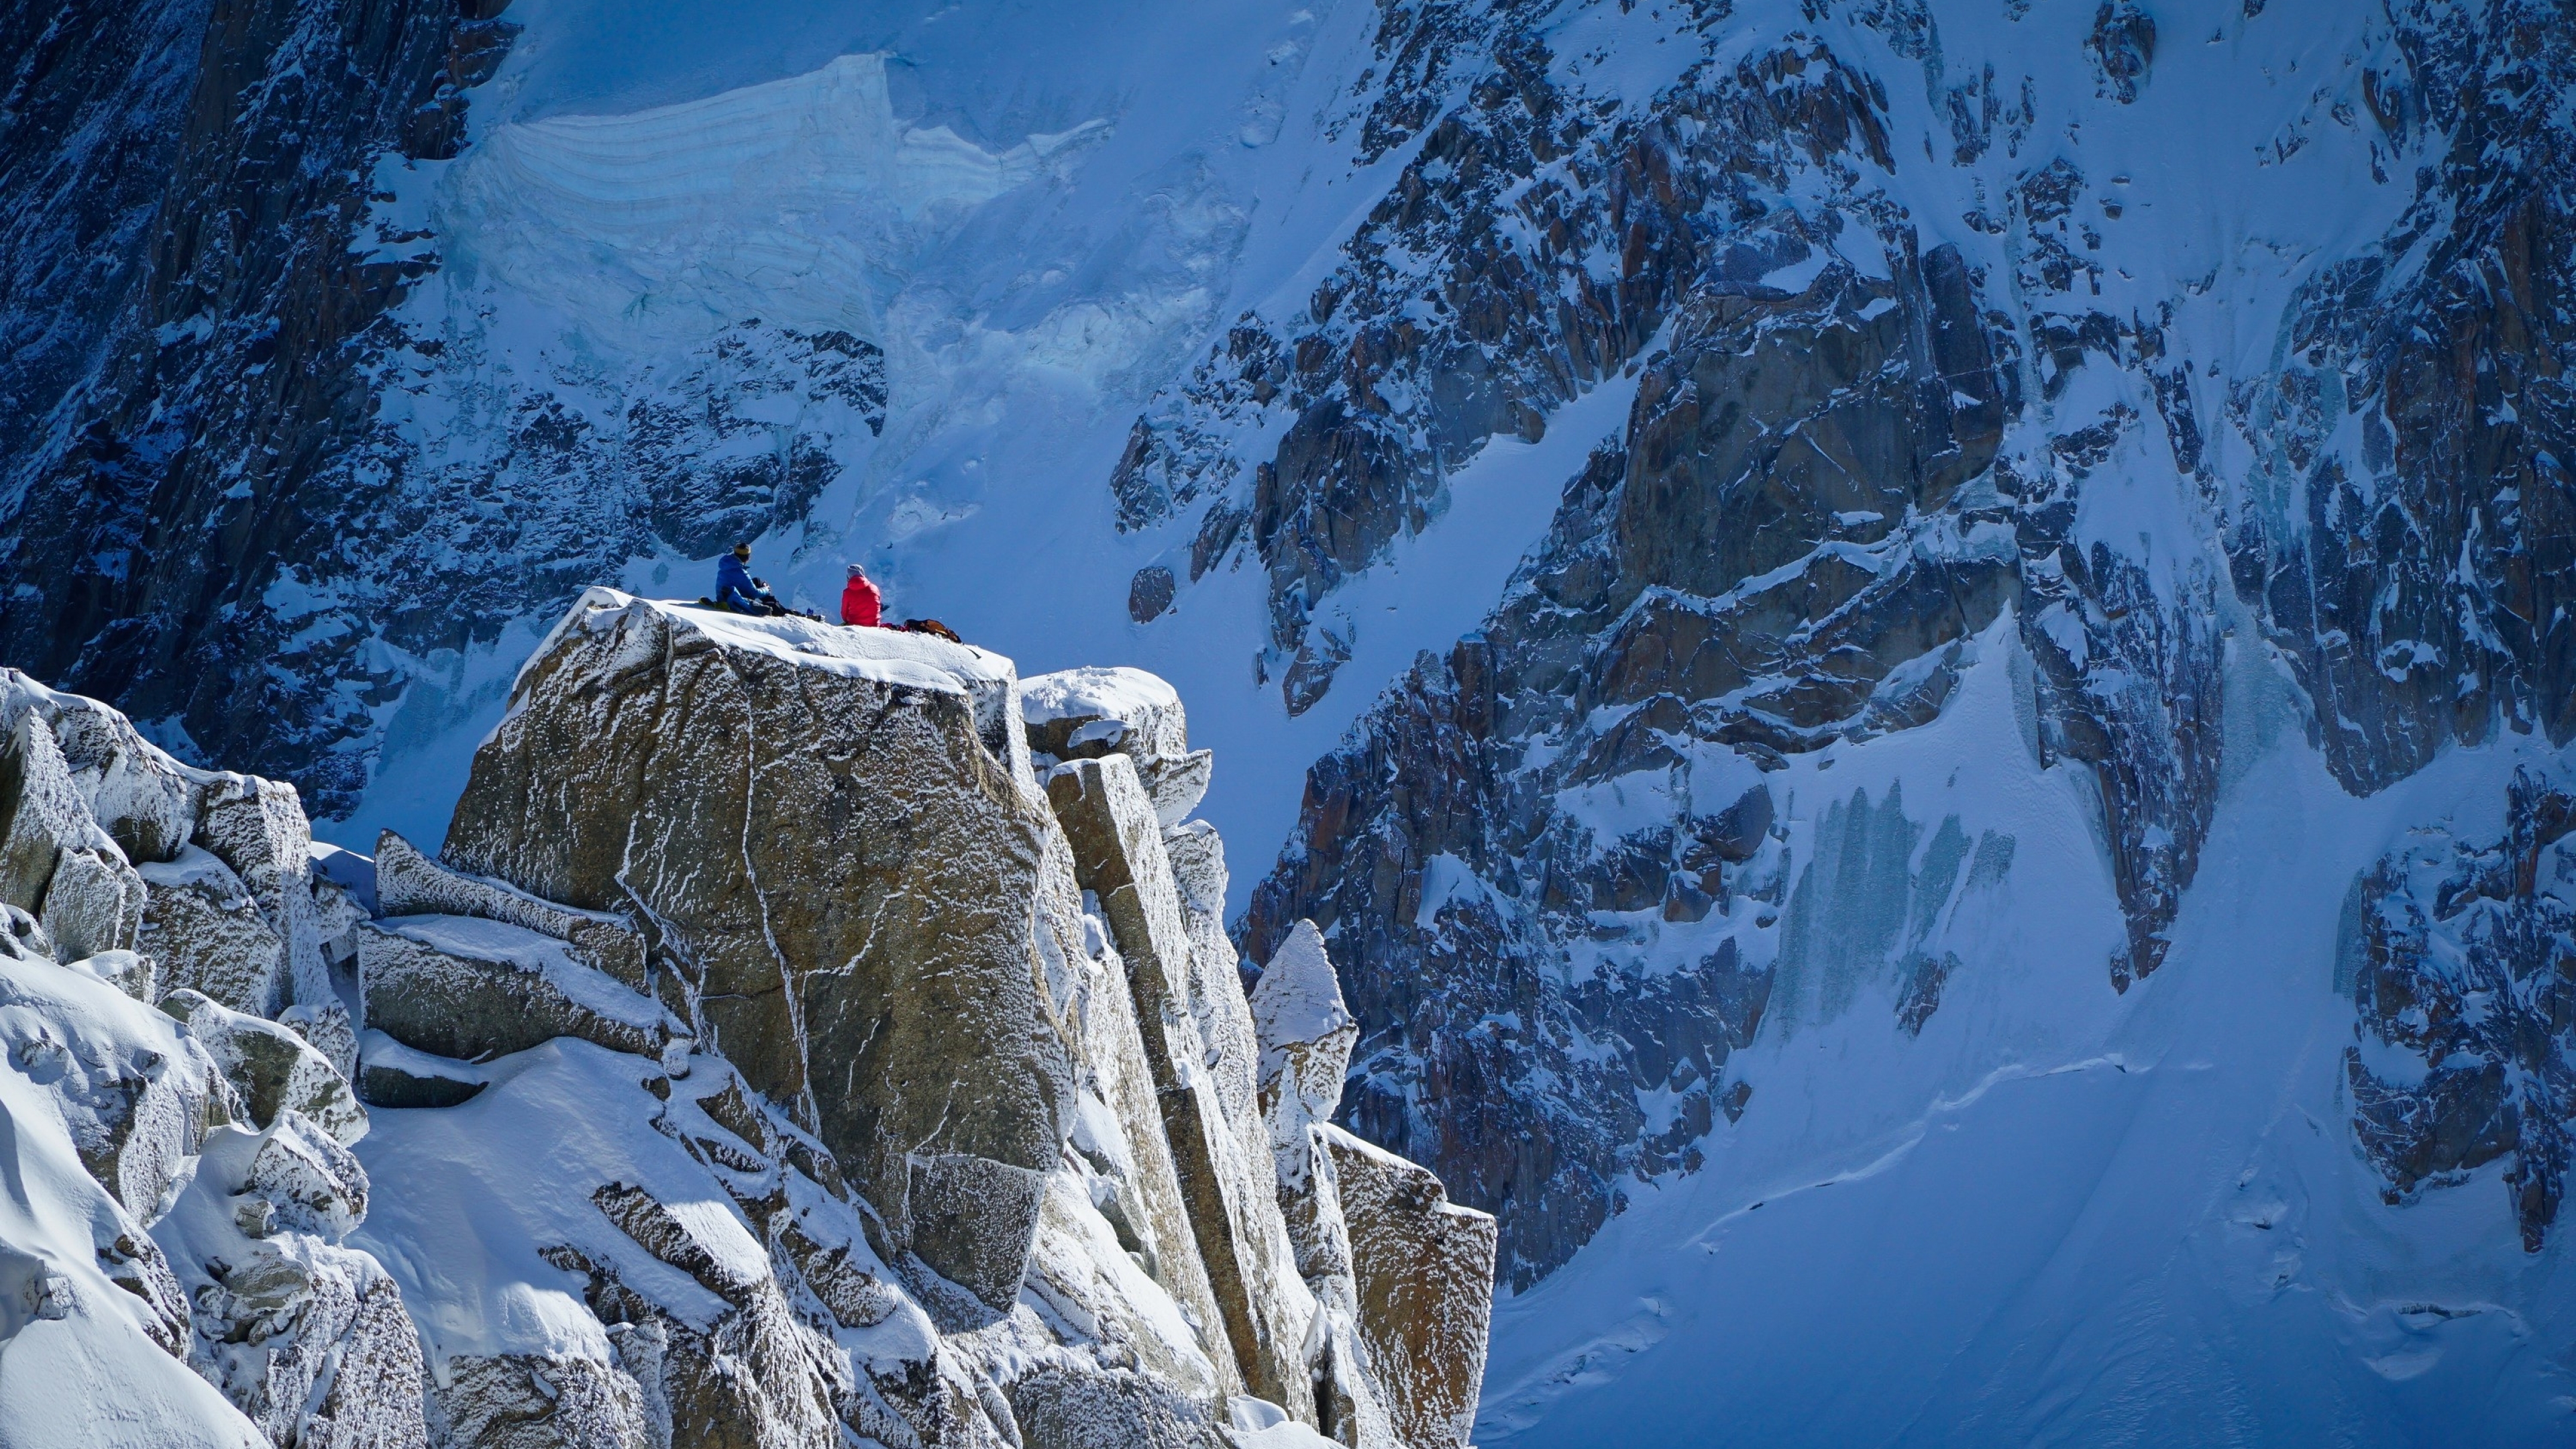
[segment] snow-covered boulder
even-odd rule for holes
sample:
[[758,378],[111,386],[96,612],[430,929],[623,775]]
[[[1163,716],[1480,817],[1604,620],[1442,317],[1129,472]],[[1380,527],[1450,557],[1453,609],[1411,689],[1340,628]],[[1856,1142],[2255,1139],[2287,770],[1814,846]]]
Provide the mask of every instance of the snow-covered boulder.
[[373,876],[377,913],[386,916],[438,915],[472,917],[513,925],[564,941],[576,959],[637,991],[647,991],[645,938],[623,917],[607,911],[582,911],[549,902],[502,882],[447,869],[428,858],[400,835],[388,829],[379,838]]
[[1176,691],[1163,679],[1138,668],[1088,666],[1030,678],[1022,685],[1021,710],[1032,753],[1050,763],[1120,754],[1130,757],[1164,827],[1176,825],[1203,799],[1212,778],[1213,752],[1188,748],[1185,711]]
[[703,1032],[757,1088],[815,1132],[904,1249],[999,1312],[1014,1300],[1072,1103],[1070,1040],[1058,1016],[1062,965],[1079,951],[1078,901],[1070,882],[1046,879],[1048,815],[1028,773],[1010,661],[972,648],[892,630],[836,628],[799,619],[756,620],[594,589],[583,596],[522,669],[507,716],[479,751],[441,853],[446,864],[585,911],[632,910],[649,921]]
[[[112,1443],[246,1449],[270,1443],[223,1396],[182,1361],[190,1336],[191,1306],[145,1221],[202,1127],[186,1109],[202,1110],[216,1073],[177,1024],[92,977],[34,955],[0,953],[0,1027],[8,1048],[0,1063],[0,1157],[0,1444]],[[120,1143],[113,1114],[123,1084],[140,1079],[179,1096],[175,1114],[144,1101],[140,1125],[129,1107]]]
[[356,1157],[317,1125],[288,1107],[262,1132],[227,1125],[213,1133],[194,1179],[160,1231],[184,1279],[196,1285],[189,1361],[276,1444],[426,1449],[425,1369],[417,1335],[397,1286],[374,1257],[340,1243],[366,1216],[368,1179]]
[[140,872],[147,889],[141,936],[142,949],[160,962],[162,989],[195,991],[232,1010],[261,1014],[274,1011],[285,992],[282,974],[284,945],[238,875],[214,853],[194,844],[184,844],[169,861],[147,863]]
[[0,865],[0,900],[38,916],[67,960],[135,946],[141,922],[142,885],[121,849],[93,817],[42,713],[23,706],[0,737]]
[[367,1132],[367,1117],[349,1083],[329,1056],[297,1033],[276,1022],[228,1009],[193,990],[172,991],[159,1003],[164,1013],[187,1024],[191,1035],[205,1047],[233,1090],[252,1127],[265,1130],[291,1109],[344,1146],[355,1143]]

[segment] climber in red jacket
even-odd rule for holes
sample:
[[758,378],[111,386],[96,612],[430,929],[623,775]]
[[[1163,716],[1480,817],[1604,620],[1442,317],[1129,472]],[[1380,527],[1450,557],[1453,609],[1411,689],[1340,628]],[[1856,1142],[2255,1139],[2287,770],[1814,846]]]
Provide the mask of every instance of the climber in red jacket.
[[866,577],[860,564],[852,561],[848,567],[848,578],[841,600],[841,617],[844,625],[877,627],[881,621],[881,595],[876,586]]

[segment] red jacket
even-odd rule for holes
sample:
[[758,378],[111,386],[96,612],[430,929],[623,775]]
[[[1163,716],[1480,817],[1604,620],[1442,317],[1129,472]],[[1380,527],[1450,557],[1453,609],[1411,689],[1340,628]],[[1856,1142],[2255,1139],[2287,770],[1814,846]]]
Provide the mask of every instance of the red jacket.
[[862,575],[852,575],[846,584],[841,603],[842,622],[846,625],[879,626],[881,615],[881,596],[875,585]]

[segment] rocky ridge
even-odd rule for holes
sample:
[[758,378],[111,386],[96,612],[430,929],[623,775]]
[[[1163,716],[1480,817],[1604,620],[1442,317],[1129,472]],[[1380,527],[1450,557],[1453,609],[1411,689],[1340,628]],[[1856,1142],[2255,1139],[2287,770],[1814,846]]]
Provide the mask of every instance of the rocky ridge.
[[1338,1102],[1346,1017],[1311,929],[1266,992],[1321,1004],[1257,1019],[1212,904],[1224,896],[1222,842],[1189,816],[1212,773],[1167,685],[1130,669],[1021,680],[1002,657],[909,634],[740,618],[590,590],[526,668],[435,858],[388,832],[372,862],[312,846],[291,788],[177,765],[105,707],[10,676],[5,812],[12,1092],[78,1156],[98,1240],[75,1260],[12,1231],[36,1315],[9,1325],[12,1364],[59,1321],[136,1340],[222,1402],[168,1415],[154,1443],[512,1445],[1266,1446],[1463,1447],[1482,1368],[1495,1243],[1491,1218],[1447,1203],[1429,1173],[1322,1126]]

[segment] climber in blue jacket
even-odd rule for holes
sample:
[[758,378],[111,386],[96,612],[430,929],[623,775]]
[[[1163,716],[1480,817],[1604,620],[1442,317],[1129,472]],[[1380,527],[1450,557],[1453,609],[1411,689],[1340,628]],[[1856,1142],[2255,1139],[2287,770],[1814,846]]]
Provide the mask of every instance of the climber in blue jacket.
[[785,615],[788,611],[760,580],[750,576],[748,569],[751,551],[748,543],[737,543],[731,552],[719,558],[715,602],[720,606],[737,612],[759,616]]

